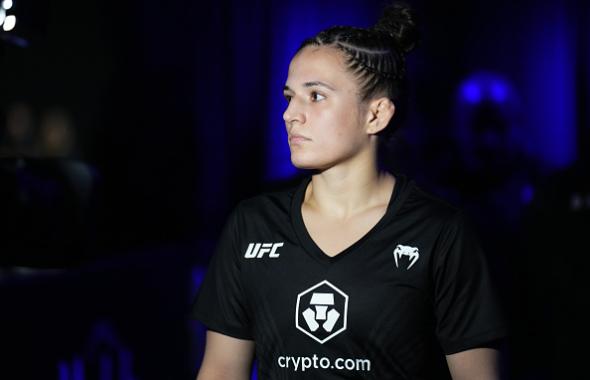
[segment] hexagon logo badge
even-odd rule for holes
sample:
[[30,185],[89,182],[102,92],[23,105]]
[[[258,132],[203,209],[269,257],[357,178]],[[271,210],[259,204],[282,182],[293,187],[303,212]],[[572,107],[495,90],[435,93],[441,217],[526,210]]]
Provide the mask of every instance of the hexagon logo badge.
[[298,294],[296,308],[295,322],[298,329],[318,342],[322,344],[344,331],[347,327],[348,297],[345,293],[326,280],[325,280]]

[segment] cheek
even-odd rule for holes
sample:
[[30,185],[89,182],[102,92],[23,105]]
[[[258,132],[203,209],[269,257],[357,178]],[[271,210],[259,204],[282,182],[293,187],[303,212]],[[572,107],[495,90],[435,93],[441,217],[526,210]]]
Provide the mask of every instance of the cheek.
[[345,110],[339,113],[338,116],[334,121],[334,135],[339,139],[347,140],[351,140],[357,139],[361,137],[361,126],[358,120],[358,116],[356,113],[349,110]]
[[328,114],[332,121],[340,125],[349,125],[354,124],[358,122],[358,113],[356,109],[357,105],[355,103],[348,101],[343,101],[335,104]]

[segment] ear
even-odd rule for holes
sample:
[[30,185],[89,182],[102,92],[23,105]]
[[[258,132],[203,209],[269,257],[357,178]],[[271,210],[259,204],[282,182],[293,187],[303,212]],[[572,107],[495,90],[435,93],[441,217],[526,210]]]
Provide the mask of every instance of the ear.
[[366,132],[370,134],[375,134],[384,129],[389,123],[395,112],[395,106],[389,98],[385,97],[380,97],[370,101],[367,112]]

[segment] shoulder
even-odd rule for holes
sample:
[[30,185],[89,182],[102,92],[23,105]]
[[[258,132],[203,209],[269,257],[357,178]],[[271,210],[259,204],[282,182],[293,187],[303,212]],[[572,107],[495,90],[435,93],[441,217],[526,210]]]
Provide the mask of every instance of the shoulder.
[[402,208],[410,224],[424,238],[431,241],[435,250],[440,253],[435,256],[443,259],[447,257],[445,253],[455,254],[457,258],[469,255],[473,260],[480,259],[476,251],[480,250],[478,233],[472,219],[465,213],[463,209],[419,187],[415,184],[407,196]]
[[463,219],[463,214],[462,209],[451,203],[445,199],[435,195],[429,191],[424,189],[414,182],[410,180],[407,189],[405,197],[398,213],[399,217],[403,216],[413,220],[444,225],[455,224]]
[[264,191],[256,195],[240,200],[234,209],[234,213],[239,218],[274,217],[282,215],[289,215],[293,199],[297,190],[306,179],[298,177],[286,182],[272,185],[270,190]]

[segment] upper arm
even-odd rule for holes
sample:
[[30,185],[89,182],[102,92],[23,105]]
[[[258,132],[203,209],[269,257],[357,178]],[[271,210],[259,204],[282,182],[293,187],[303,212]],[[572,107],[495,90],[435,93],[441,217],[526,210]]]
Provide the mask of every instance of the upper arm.
[[491,342],[498,341],[506,337],[507,333],[505,321],[488,266],[487,259],[471,224],[460,212],[453,215],[444,225],[437,240],[431,271],[433,288],[434,311],[436,320],[436,334],[444,352],[449,355],[478,347],[482,347]]
[[446,356],[447,363],[453,380],[499,380],[498,365],[498,350],[491,348],[476,348],[452,354]]
[[227,220],[224,227],[202,283],[198,290],[192,306],[191,316],[199,321],[212,331],[216,331],[222,334],[244,340],[253,340],[253,335],[251,329],[251,310],[246,292],[247,283],[245,283],[242,268],[244,260],[242,250],[243,243],[239,233],[241,223],[240,210],[237,206]]
[[196,380],[219,380],[223,379],[240,380],[245,380],[249,379],[254,355],[254,342],[251,340],[238,339],[209,330],[207,332],[205,352],[202,364]]

